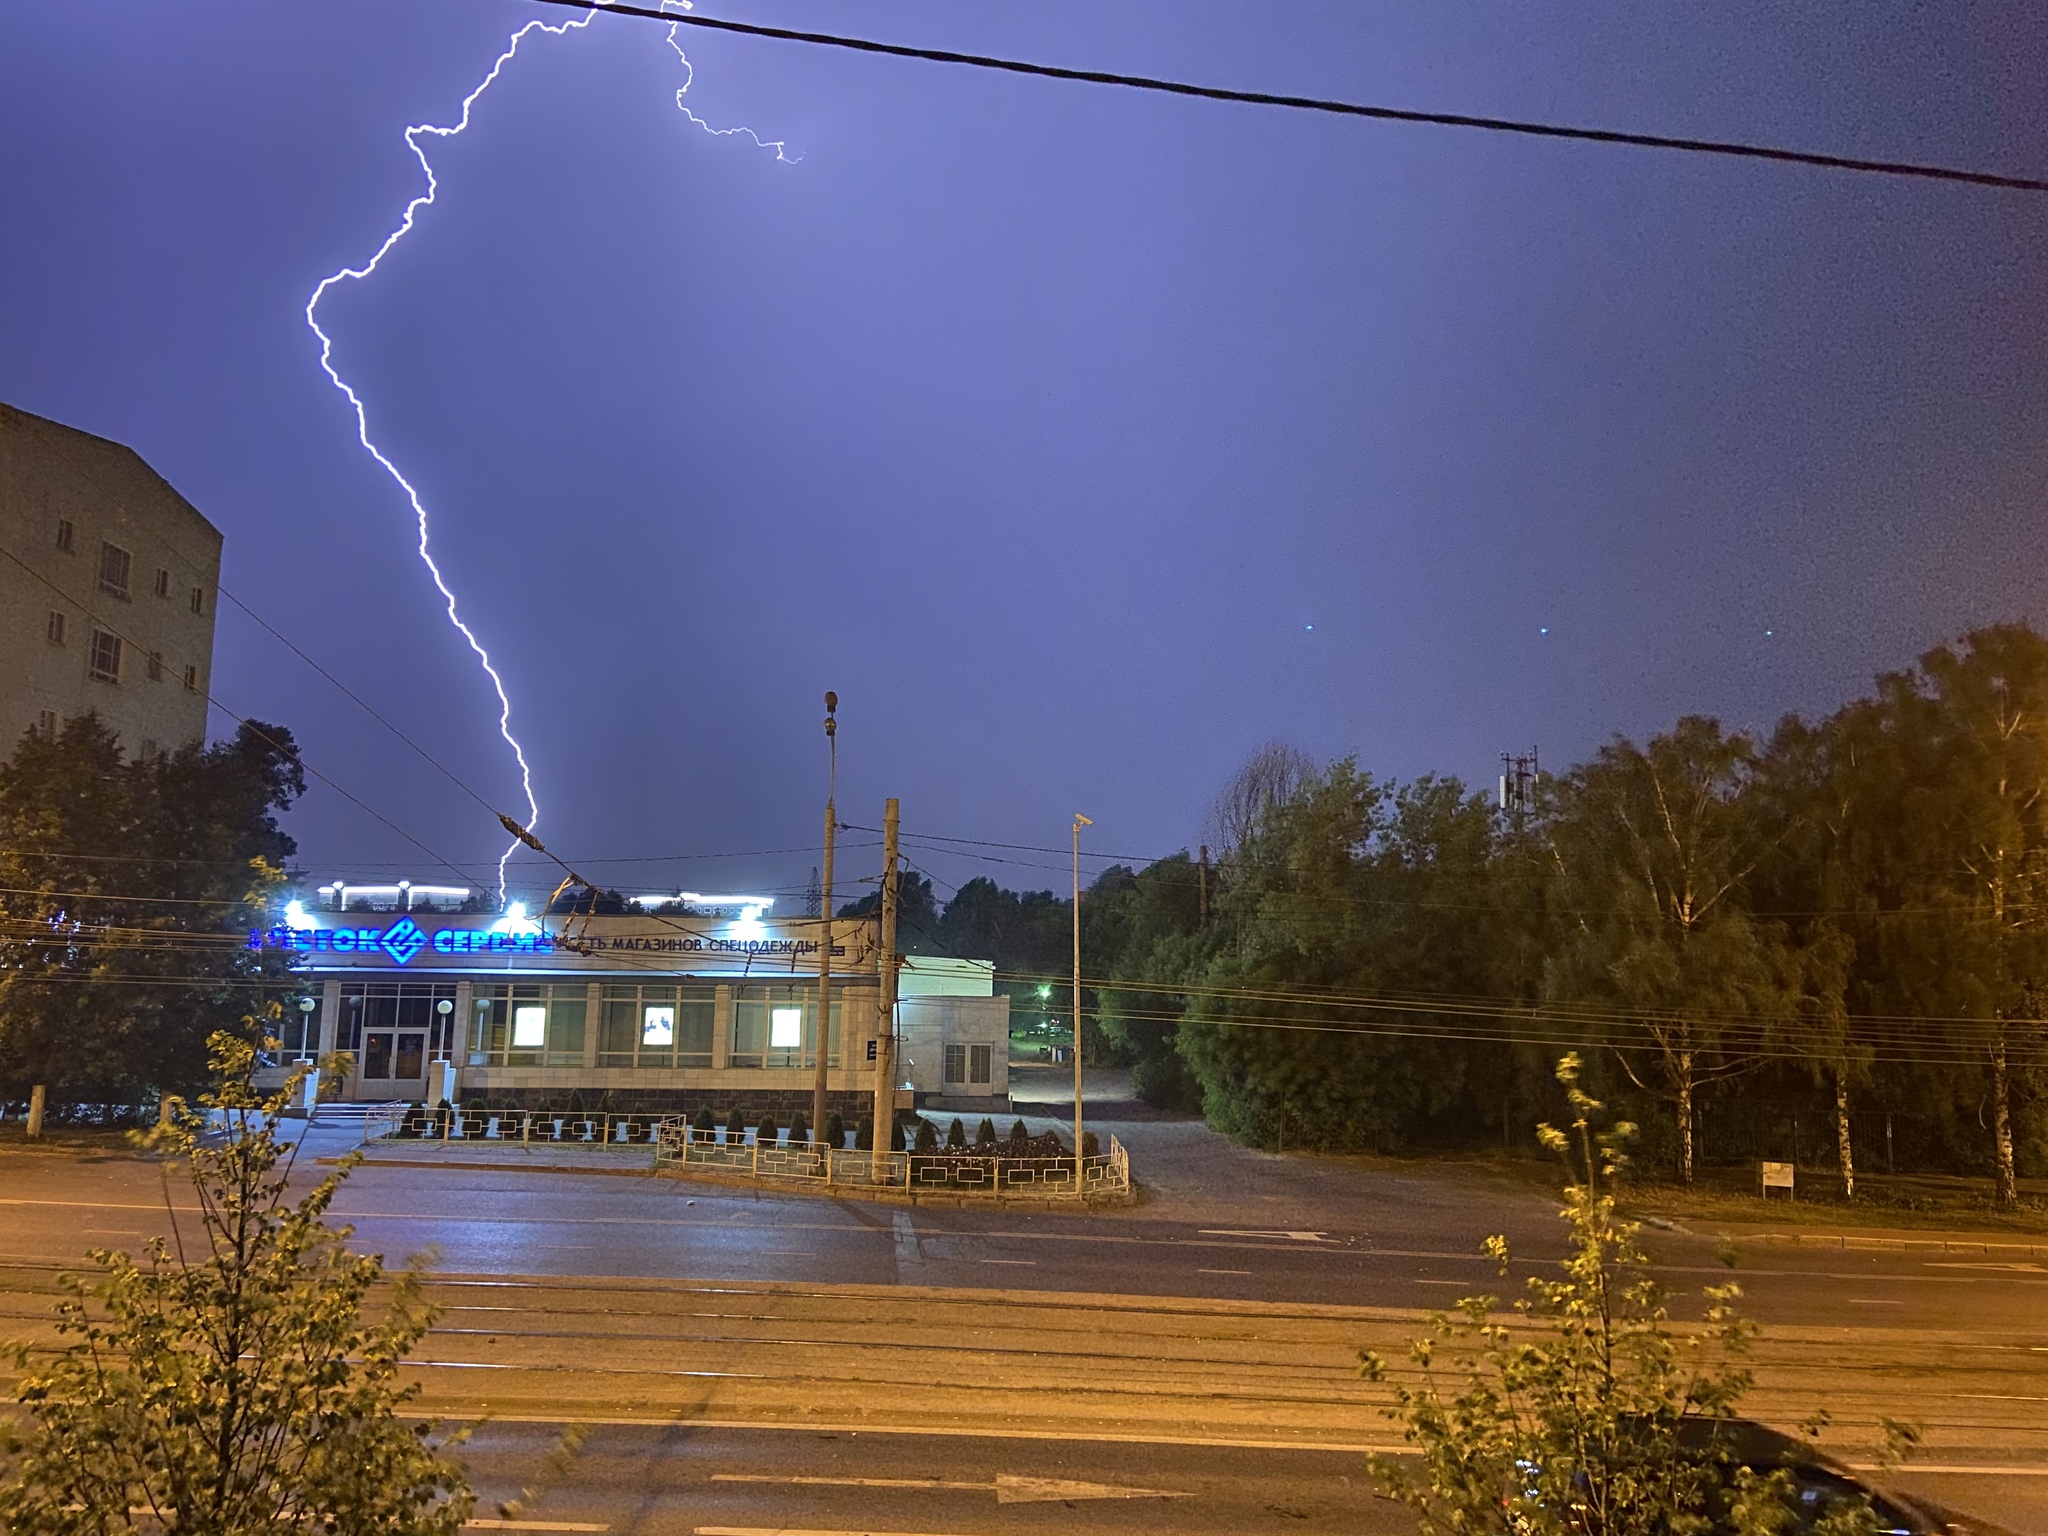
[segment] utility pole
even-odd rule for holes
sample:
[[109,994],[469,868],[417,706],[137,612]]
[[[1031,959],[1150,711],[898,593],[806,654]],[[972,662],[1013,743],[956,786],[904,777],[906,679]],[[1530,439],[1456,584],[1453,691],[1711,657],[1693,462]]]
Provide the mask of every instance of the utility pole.
[[836,821],[836,693],[828,690],[824,696],[826,711],[824,726],[829,752],[828,795],[825,809],[821,901],[817,1059],[815,1067],[812,1127],[813,1146],[821,1147],[827,1110],[828,1082],[827,1064],[830,1039],[832,961],[833,957],[833,874]]
[[894,1033],[898,964],[896,941],[898,886],[897,856],[898,850],[899,800],[890,797],[885,803],[884,852],[879,963],[874,1118],[871,1155],[871,1179],[878,1183],[883,1181],[894,1123]]
[[1079,837],[1082,827],[1092,825],[1091,819],[1077,813],[1073,825],[1073,994],[1074,1122],[1077,1197],[1083,1195],[1085,1182],[1083,1128],[1081,984],[1079,851]]

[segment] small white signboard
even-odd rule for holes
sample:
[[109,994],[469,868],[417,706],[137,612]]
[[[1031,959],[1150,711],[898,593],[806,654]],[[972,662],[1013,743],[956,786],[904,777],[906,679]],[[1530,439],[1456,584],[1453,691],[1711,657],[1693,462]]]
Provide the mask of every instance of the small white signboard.
[[1766,1198],[1772,1189],[1784,1189],[1789,1195],[1794,1191],[1795,1183],[1794,1165],[1789,1162],[1763,1161],[1761,1165],[1762,1173],[1762,1188]]

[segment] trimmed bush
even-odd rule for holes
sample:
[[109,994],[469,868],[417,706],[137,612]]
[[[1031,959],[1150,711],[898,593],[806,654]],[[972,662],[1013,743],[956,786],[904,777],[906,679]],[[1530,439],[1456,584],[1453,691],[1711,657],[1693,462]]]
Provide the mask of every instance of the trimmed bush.
[[745,1139],[746,1125],[743,1112],[740,1106],[735,1104],[729,1113],[725,1128],[726,1134],[724,1139],[729,1143],[740,1143]]
[[963,1149],[968,1145],[963,1122],[957,1117],[950,1122],[945,1145],[949,1149]]
[[991,1118],[983,1117],[977,1129],[975,1140],[976,1146],[993,1146],[997,1144],[997,1137],[995,1128]]
[[799,1110],[794,1115],[789,1128],[788,1137],[791,1147],[810,1142],[810,1129],[805,1114]]
[[1030,1139],[1024,1120],[1019,1117],[1015,1122],[1009,1134],[1009,1140],[1013,1142],[1023,1142]]
[[858,1151],[873,1151],[872,1124],[870,1120],[864,1119],[858,1123],[855,1134],[854,1149]]
[[698,1138],[716,1135],[716,1121],[711,1109],[707,1106],[700,1108],[691,1121],[691,1128]]
[[1082,1149],[1084,1157],[1093,1158],[1101,1155],[1099,1139],[1094,1131],[1084,1132]]
[[772,1113],[764,1113],[756,1129],[757,1144],[765,1146],[775,1145],[779,1136],[779,1128]]
[[836,1111],[828,1111],[823,1129],[823,1140],[826,1147],[832,1150],[844,1150],[845,1137],[844,1123],[841,1115]]
[[932,1153],[938,1149],[938,1137],[934,1126],[930,1121],[920,1116],[917,1120],[917,1125],[913,1146],[917,1153]]

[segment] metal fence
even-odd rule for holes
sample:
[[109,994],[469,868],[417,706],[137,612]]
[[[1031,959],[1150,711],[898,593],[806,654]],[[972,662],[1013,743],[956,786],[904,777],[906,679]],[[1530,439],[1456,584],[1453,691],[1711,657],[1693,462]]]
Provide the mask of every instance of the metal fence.
[[631,1147],[648,1150],[671,1118],[654,1114],[624,1114],[538,1110],[492,1110],[399,1105],[365,1115],[365,1139],[413,1139],[440,1142],[476,1142]]
[[[655,1154],[657,1167],[692,1168],[802,1183],[813,1187],[880,1188],[1008,1195],[1075,1196],[1075,1158],[1005,1157],[1000,1154],[953,1156],[913,1153],[828,1150],[806,1142],[763,1141],[695,1129],[680,1119],[664,1123],[657,1132]],[[1121,1143],[1112,1134],[1107,1152],[1082,1159],[1080,1194],[1087,1197],[1129,1193],[1129,1158]]]

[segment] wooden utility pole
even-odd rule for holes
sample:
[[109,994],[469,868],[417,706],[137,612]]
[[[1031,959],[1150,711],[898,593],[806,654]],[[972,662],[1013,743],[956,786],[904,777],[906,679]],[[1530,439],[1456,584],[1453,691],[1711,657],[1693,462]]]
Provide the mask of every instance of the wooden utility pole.
[[885,804],[884,861],[877,1002],[874,1118],[871,1157],[871,1176],[876,1183],[884,1180],[894,1121],[894,1072],[895,1022],[899,958],[896,951],[899,801],[891,797]]
[[826,717],[824,723],[830,761],[827,802],[825,806],[820,941],[817,1042],[811,1129],[814,1147],[821,1147],[827,1113],[833,947],[833,886],[836,821],[836,692],[825,693]]

